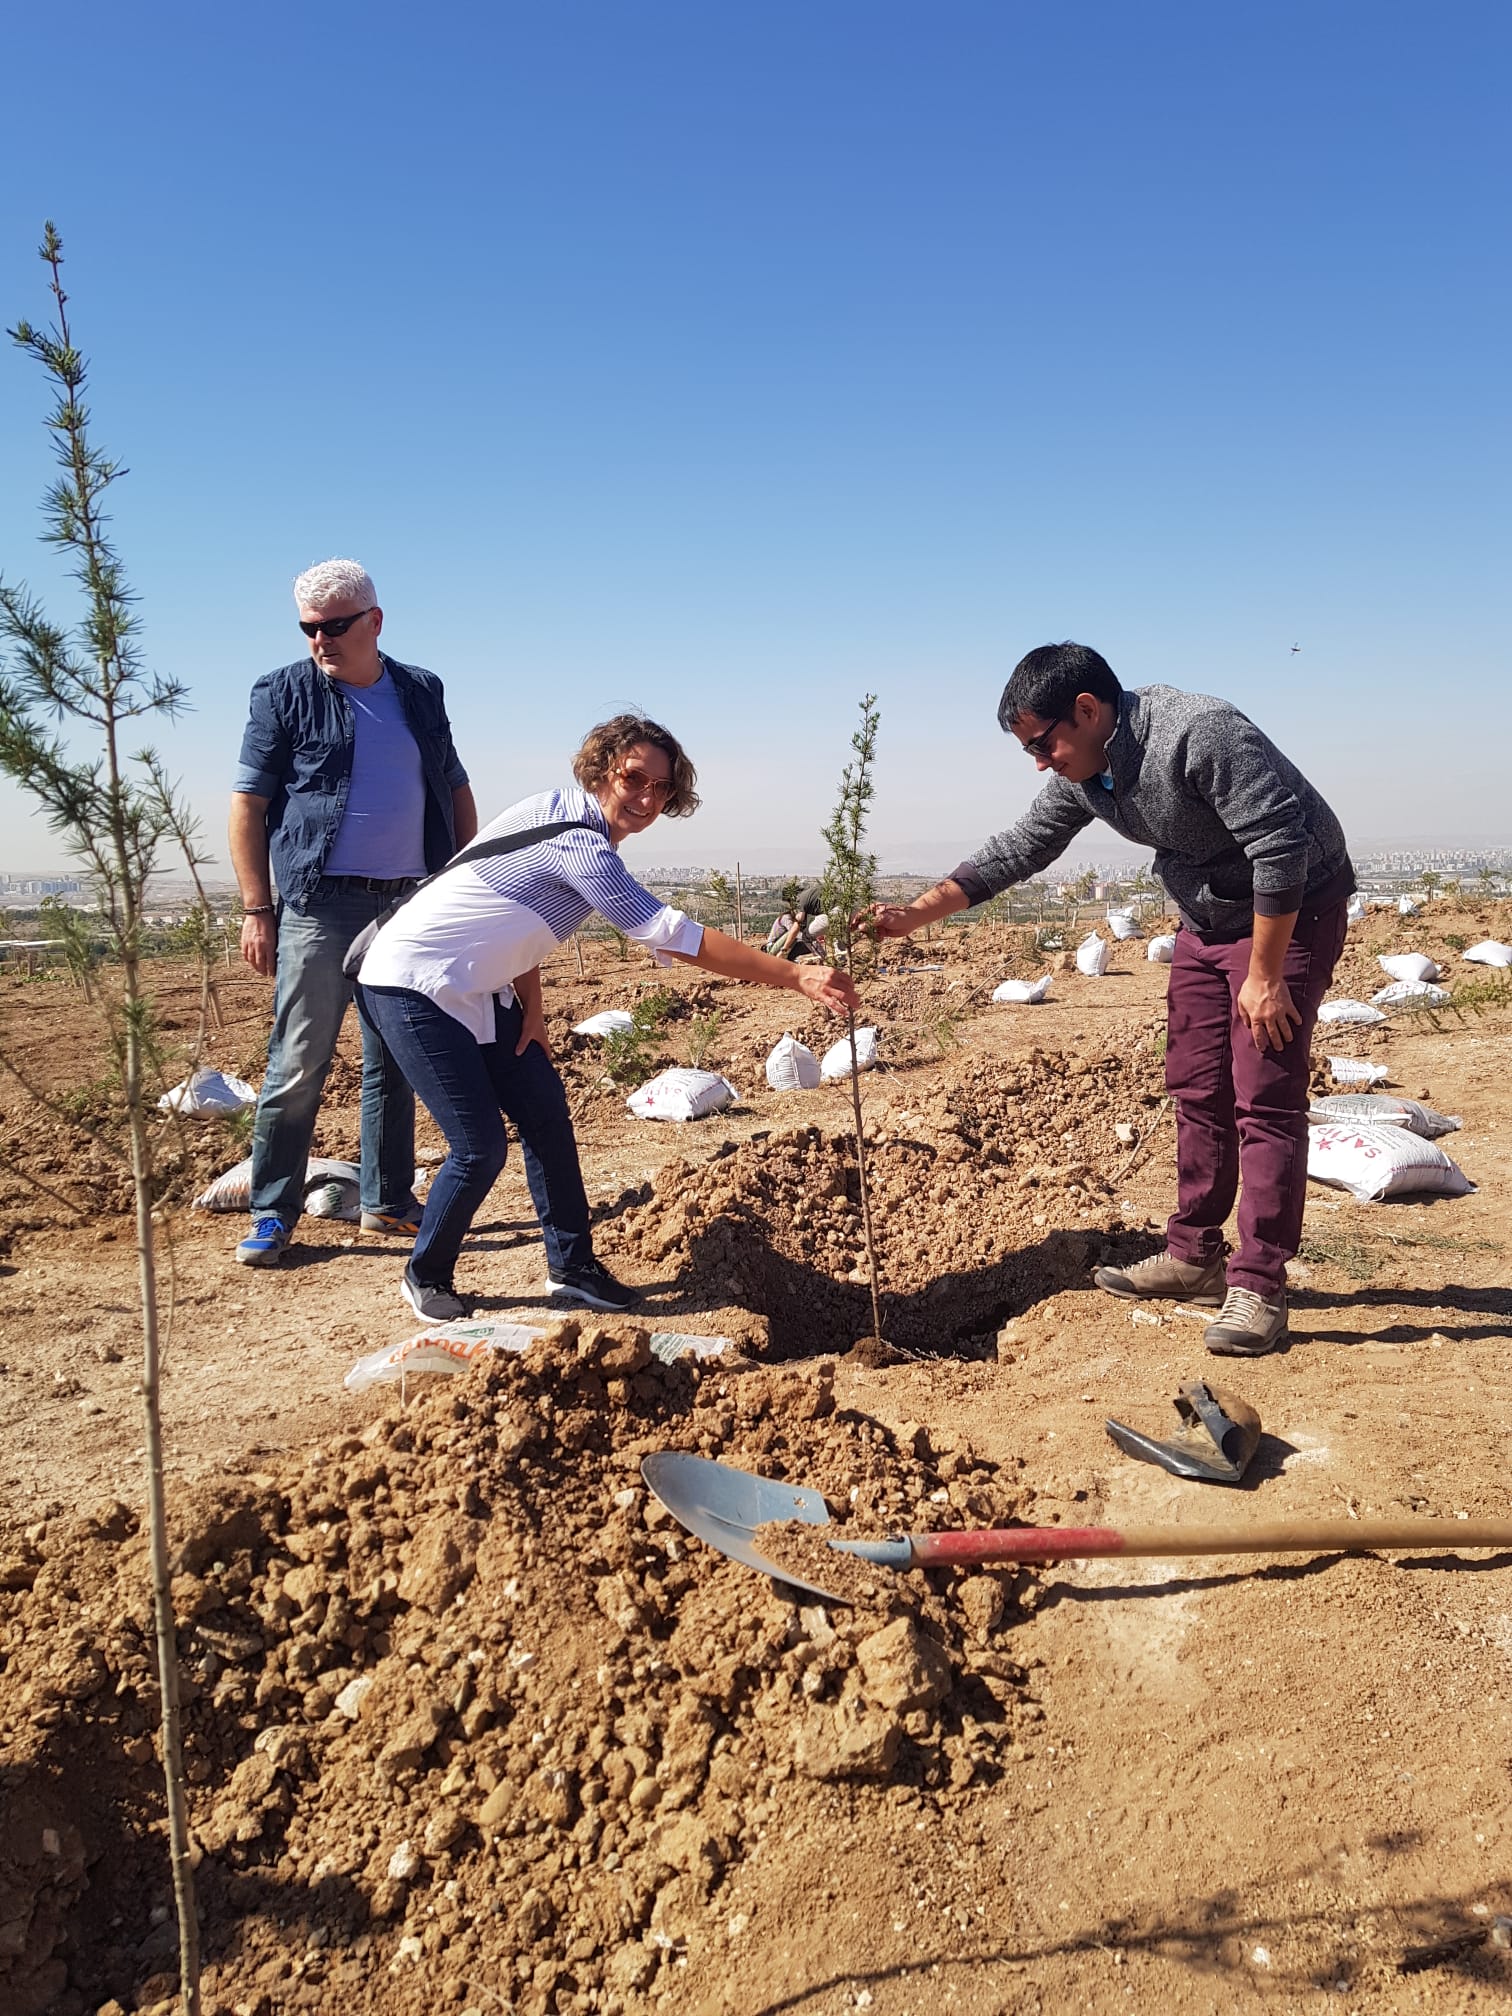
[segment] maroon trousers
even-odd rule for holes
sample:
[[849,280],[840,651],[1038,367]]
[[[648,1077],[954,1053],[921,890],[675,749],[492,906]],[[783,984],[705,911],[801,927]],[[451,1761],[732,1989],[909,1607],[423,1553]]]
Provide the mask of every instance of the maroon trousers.
[[1287,1264],[1300,1244],[1306,1185],[1308,1087],[1312,1031],[1346,936],[1346,907],[1340,903],[1320,912],[1302,908],[1282,971],[1303,1022],[1282,1050],[1258,1049],[1237,1011],[1237,996],[1249,969],[1252,941],[1217,942],[1183,927],[1177,936],[1169,983],[1166,1085],[1176,1102],[1178,1205],[1167,1226],[1167,1250],[1181,1261],[1203,1265],[1223,1255],[1223,1227],[1239,1197],[1237,1249],[1228,1262],[1227,1282],[1273,1300],[1285,1289]]

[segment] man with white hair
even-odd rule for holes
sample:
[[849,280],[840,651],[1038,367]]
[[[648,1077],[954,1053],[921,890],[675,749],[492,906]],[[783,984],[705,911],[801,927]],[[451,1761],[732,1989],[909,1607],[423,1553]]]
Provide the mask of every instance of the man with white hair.
[[[455,752],[440,679],[381,652],[382,612],[368,571],[351,559],[332,559],[302,573],[293,584],[300,629],[310,641],[310,655],[266,675],[255,684],[231,799],[230,852],[243,903],[242,956],[256,972],[277,978],[269,1061],[253,1127],[251,1232],[235,1250],[243,1265],[277,1266],[303,1207],[306,1168],[320,1097],[353,987],[341,970],[347,948],[357,933],[475,837],[477,817],[468,777]],[[414,1237],[422,1213],[414,1195],[414,1095],[377,1037],[364,1026],[361,1107],[361,1223],[364,1230]]]

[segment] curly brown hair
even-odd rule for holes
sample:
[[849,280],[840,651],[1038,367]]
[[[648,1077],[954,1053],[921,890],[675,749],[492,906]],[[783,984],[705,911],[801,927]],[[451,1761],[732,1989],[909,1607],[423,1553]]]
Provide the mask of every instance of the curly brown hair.
[[595,795],[628,750],[638,744],[647,744],[665,754],[671,766],[673,789],[662,809],[667,818],[691,817],[701,803],[696,790],[696,769],[678,741],[668,730],[651,720],[626,712],[591,728],[573,759],[573,774],[586,791]]

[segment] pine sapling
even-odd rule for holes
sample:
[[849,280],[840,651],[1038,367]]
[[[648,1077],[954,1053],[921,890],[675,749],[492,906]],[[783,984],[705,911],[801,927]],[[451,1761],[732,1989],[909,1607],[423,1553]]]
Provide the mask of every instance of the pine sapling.
[[[874,695],[866,694],[860,704],[861,724],[852,737],[853,760],[843,770],[838,802],[823,835],[829,851],[822,894],[828,917],[828,947],[855,977],[858,954],[865,943],[859,928],[859,915],[873,900],[877,859],[865,847],[868,811],[874,792],[872,773],[879,716]],[[851,1084],[862,1217],[872,1309],[874,1341],[882,1344],[879,1274],[870,1207],[854,1011],[847,1010]]]
[[[185,688],[143,666],[124,571],[105,530],[104,493],[123,470],[89,443],[85,361],[74,346],[61,279],[62,242],[49,222],[41,249],[57,311],[56,326],[44,332],[23,321],[8,333],[40,365],[55,390],[48,426],[61,472],[44,499],[47,540],[69,557],[84,598],[84,617],[73,632],[53,624],[25,589],[0,582],[0,642],[10,647],[0,686],[0,769],[39,802],[52,828],[82,861],[100,905],[99,923],[122,976],[105,1003],[121,1113],[126,1123],[133,1182],[142,1333],[149,1542],[158,1661],[170,1858],[179,1934],[181,2009],[188,2016],[200,2010],[198,1927],[190,1856],[180,1727],[177,1643],[171,1591],[159,1397],[160,1321],[153,1209],[153,1147],[147,1119],[158,1065],[151,1009],[141,968],[144,899],[160,843],[190,832],[189,817],[175,806],[153,752],[127,758],[122,739],[143,716],[173,717],[184,703]],[[98,755],[80,759],[42,723],[50,715],[98,738]]]

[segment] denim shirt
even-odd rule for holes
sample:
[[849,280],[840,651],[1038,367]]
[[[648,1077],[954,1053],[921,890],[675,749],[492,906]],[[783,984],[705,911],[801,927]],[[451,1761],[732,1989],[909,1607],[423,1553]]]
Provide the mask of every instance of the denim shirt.
[[[297,912],[304,911],[315,894],[326,859],[345,812],[355,741],[353,709],[341,682],[329,678],[306,658],[264,675],[252,689],[249,716],[232,790],[268,798],[267,823],[271,864],[280,897]],[[404,715],[420,753],[426,789],[424,848],[427,873],[437,872],[456,850],[452,794],[469,781],[454,749],[441,681],[431,672],[383,656],[382,663],[400,696]]]

